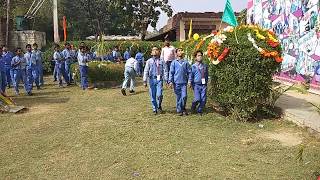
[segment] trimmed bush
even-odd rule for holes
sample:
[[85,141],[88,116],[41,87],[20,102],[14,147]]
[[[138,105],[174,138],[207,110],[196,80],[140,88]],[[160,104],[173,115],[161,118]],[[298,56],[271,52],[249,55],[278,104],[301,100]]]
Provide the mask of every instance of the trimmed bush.
[[[94,61],[89,63],[88,76],[88,80],[90,84],[93,84],[101,82],[121,82],[124,78],[124,64],[120,64],[105,62]],[[80,75],[79,68],[78,64],[73,64],[72,66],[72,70],[75,75],[75,80],[79,82],[80,82]]]

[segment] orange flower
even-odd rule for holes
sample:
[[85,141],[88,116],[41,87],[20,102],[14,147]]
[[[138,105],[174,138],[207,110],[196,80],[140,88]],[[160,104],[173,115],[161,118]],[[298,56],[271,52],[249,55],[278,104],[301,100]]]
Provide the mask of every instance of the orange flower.
[[275,61],[279,63],[281,63],[283,60],[283,58],[278,56],[276,58],[275,56]]

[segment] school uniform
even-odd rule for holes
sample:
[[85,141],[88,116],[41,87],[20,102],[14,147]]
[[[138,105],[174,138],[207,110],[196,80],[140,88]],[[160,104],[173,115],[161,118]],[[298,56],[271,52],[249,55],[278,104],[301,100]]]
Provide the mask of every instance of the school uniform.
[[121,56],[120,52],[114,50],[113,52],[112,50],[112,56],[114,61],[119,61],[121,58]]
[[37,65],[39,76],[39,85],[42,86],[44,85],[43,72],[43,63],[42,52],[39,50],[33,50],[33,54],[34,54],[36,59]]
[[27,77],[28,89],[29,87],[28,92],[32,92],[31,91],[33,88],[33,83],[34,81],[38,89],[39,87],[40,89],[39,80],[39,76],[38,65],[36,57],[34,53],[30,52],[26,52],[24,55],[24,57],[26,61],[27,64],[26,69]]
[[164,80],[166,83],[167,79],[167,74],[165,66],[165,62],[159,58],[153,57],[146,62],[146,67],[145,65],[143,80],[146,85],[149,80],[149,92],[151,99],[152,106],[153,112],[157,113],[160,109],[162,111],[163,90],[163,84]]
[[172,83],[174,87],[174,91],[176,95],[176,107],[177,113],[179,113],[186,112],[186,108],[185,110],[187,99],[187,87],[189,76],[191,72],[190,63],[186,60],[174,60],[171,64],[169,75],[169,83]]
[[128,85],[129,81],[130,81],[130,90],[131,92],[134,91],[136,81],[135,78],[137,74],[136,74],[138,66],[137,65],[137,60],[133,58],[129,58],[126,62],[125,66],[125,70],[124,73],[125,79],[122,86],[122,89],[126,89]]
[[12,62],[11,60],[12,73],[13,87],[14,85],[15,92],[18,96],[19,92],[19,83],[21,79],[23,80],[24,84],[25,91],[29,94],[31,93],[27,79],[26,70],[27,63],[26,60],[23,55],[21,56],[17,56],[13,57]]
[[63,55],[58,51],[55,51],[53,57],[54,60],[56,64],[57,70],[57,77],[59,82],[59,86],[62,86],[63,84],[62,77],[63,77],[66,83],[69,84],[68,82],[68,78],[65,72],[65,64]]
[[65,79],[68,85],[69,84],[70,84],[72,80],[71,66],[72,60],[73,56],[72,58],[72,54],[71,50],[67,49],[64,49],[61,54],[62,54],[62,57],[63,55],[65,66],[64,64],[65,69],[66,79]]
[[125,61],[126,61],[131,58],[131,55],[129,51],[125,51],[124,56],[123,56]]
[[138,75],[142,75],[143,73],[144,58],[144,57],[143,53],[139,52],[138,52],[135,57],[135,58],[138,62],[138,69],[137,73]]
[[8,52],[3,52],[2,57],[5,63],[6,81],[7,86],[10,87],[12,83],[12,72],[11,63],[12,59],[14,56],[12,52],[6,51]]
[[88,54],[84,53],[79,53],[77,59],[78,57],[78,61],[80,72],[81,84],[81,88],[84,90],[88,89],[88,63],[90,59],[89,58]]
[[170,71],[171,64],[176,58],[176,50],[173,46],[169,46],[169,47],[166,46],[162,48],[161,53],[161,54],[160,58],[165,61],[166,65],[167,70],[168,68],[168,74]]
[[6,89],[6,76],[5,61],[4,59],[1,55],[0,58],[0,92],[3,92],[4,93]]
[[[208,66],[205,64],[196,62],[196,63],[192,65],[191,70],[191,72],[189,76],[189,82],[191,82],[194,92],[194,97],[191,108],[192,111],[197,111],[197,113],[202,113],[206,103],[207,97],[207,93],[208,73]],[[198,105],[198,109],[197,107]]]

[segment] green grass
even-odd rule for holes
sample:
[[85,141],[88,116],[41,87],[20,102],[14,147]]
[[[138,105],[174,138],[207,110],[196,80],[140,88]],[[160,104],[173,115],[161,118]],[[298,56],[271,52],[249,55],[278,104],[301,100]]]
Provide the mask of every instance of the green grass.
[[[174,112],[175,100],[172,90],[166,90],[163,107],[168,112],[158,116],[152,115],[150,101],[146,88],[139,87],[136,95],[123,97],[118,89],[110,89],[90,91],[83,91],[77,86],[61,89],[56,86],[50,85],[39,91],[35,91],[35,96],[30,97],[22,96],[14,98],[16,102],[29,108],[28,112],[21,114],[0,114],[0,179],[314,179],[320,171],[320,142],[314,139],[304,130],[290,123],[279,120],[267,120],[257,123],[242,123],[231,121],[210,111],[202,117],[194,115],[186,117],[178,117]],[[302,163],[296,160],[300,146],[283,146],[279,141],[263,138],[260,134],[282,132],[298,133],[305,142],[315,142],[306,146]],[[191,102],[191,90],[189,92],[188,108]],[[259,128],[259,124],[263,124],[264,128]],[[10,89],[9,94],[13,94]]]

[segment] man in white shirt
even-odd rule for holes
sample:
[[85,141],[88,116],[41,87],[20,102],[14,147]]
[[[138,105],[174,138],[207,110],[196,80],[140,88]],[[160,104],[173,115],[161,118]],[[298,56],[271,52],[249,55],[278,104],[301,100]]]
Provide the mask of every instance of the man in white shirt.
[[[166,72],[170,72],[170,70],[171,62],[175,60],[176,58],[176,56],[175,47],[171,46],[170,42],[169,40],[165,40],[164,47],[162,49],[160,59],[163,60],[164,60],[167,69]],[[168,78],[168,75],[167,76]]]
[[128,84],[130,80],[130,93],[134,93],[135,92],[134,90],[136,81],[135,78],[137,74],[138,68],[138,62],[137,60],[132,57],[134,57],[134,53],[130,52],[131,57],[126,61],[124,74],[125,78],[125,79],[122,86],[121,92],[125,97],[126,95],[126,89],[128,85]]

